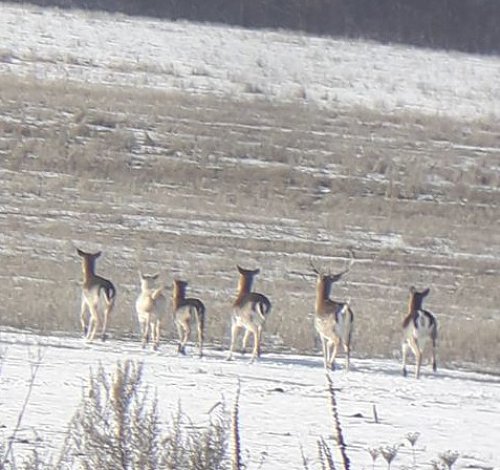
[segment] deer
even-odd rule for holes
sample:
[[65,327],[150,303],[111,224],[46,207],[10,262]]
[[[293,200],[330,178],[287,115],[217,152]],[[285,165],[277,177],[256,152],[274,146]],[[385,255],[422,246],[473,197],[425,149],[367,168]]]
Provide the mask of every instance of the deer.
[[87,341],[92,342],[98,329],[101,329],[101,339],[105,342],[109,317],[114,305],[116,297],[116,289],[111,281],[95,274],[95,261],[101,256],[102,252],[90,253],[85,252],[77,248],[77,253],[82,259],[82,267],[83,275],[82,292],[81,311],[80,318],[83,334]]
[[167,308],[167,300],[163,293],[165,287],[156,287],[156,282],[160,274],[147,275],[139,271],[141,291],[136,300],[135,306],[137,315],[141,330],[142,348],[144,349],[151,339],[153,350],[158,350],[160,339],[160,331],[162,319],[166,316]]
[[185,348],[190,336],[192,328],[192,324],[196,322],[198,346],[199,350],[199,358],[203,357],[204,330],[206,310],[205,306],[201,300],[197,298],[186,298],[186,290],[189,283],[176,278],[173,282],[173,289],[172,298],[174,322],[177,328],[179,338],[178,353],[185,355]]
[[336,367],[335,362],[340,343],[343,347],[345,352],[345,370],[348,371],[350,366],[350,361],[352,330],[354,318],[354,314],[350,306],[350,300],[346,302],[341,302],[330,298],[332,288],[333,284],[341,279],[350,269],[353,263],[353,259],[351,256],[351,264],[343,271],[336,274],[325,273],[316,268],[310,259],[311,268],[317,277],[316,286],[316,293],[314,317],[314,326],[316,331],[320,337],[322,344],[324,367],[333,371]]
[[251,333],[253,336],[253,350],[250,362],[254,362],[261,355],[261,346],[262,330],[271,310],[271,301],[264,295],[256,292],[252,292],[252,288],[254,277],[260,273],[260,269],[251,270],[245,269],[237,265],[237,269],[239,273],[239,279],[236,299],[233,304],[233,309],[231,317],[231,341],[230,348],[227,360],[232,360],[237,338],[242,327],[245,331],[242,341],[242,355],[246,352],[247,341]]
[[417,380],[420,376],[420,371],[423,353],[426,345],[430,340],[431,344],[432,362],[432,368],[435,373],[437,369],[436,356],[437,328],[437,320],[434,314],[422,308],[423,301],[430,291],[430,287],[418,292],[415,287],[411,285],[409,298],[408,311],[402,322],[403,335],[402,348],[402,370],[403,376],[407,376],[406,364],[408,348],[410,348],[415,356],[416,361],[415,376]]

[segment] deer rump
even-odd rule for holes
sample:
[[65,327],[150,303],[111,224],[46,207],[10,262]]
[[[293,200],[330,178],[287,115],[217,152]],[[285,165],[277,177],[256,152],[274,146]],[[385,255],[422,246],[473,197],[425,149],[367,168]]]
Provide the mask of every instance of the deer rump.
[[328,337],[332,336],[332,334],[340,338],[345,338],[346,336],[350,336],[350,331],[353,320],[353,315],[349,307],[348,303],[342,303],[337,306],[334,315],[317,315],[315,319],[316,327],[317,331],[323,336]]
[[271,308],[271,304],[269,300],[264,295],[252,292],[244,296],[235,306],[242,312],[257,313],[258,317],[261,322],[265,322],[266,319],[269,314]]

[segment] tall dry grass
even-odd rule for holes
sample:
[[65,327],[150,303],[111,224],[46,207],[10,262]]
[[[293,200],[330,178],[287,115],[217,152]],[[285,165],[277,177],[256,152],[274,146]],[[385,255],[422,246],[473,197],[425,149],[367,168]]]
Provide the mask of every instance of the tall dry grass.
[[[351,298],[356,317],[354,356],[391,356],[399,354],[399,323],[404,313],[408,285],[432,286],[433,296],[429,308],[435,311],[441,326],[440,360],[498,364],[496,349],[499,295],[496,285],[499,239],[498,166],[491,148],[498,144],[498,123],[487,121],[463,123],[444,117],[405,112],[388,115],[382,111],[360,108],[327,110],[304,104],[275,104],[256,96],[252,102],[236,103],[213,97],[197,97],[158,91],[56,82],[41,82],[4,75],[0,80],[2,202],[0,216],[3,225],[0,271],[0,325],[77,334],[80,272],[74,248],[103,249],[104,255],[97,269],[118,286],[118,301],[110,322],[114,336],[138,337],[132,306],[138,291],[136,269],[160,271],[167,284],[179,274],[201,287],[196,294],[207,304],[207,339],[216,347],[227,347],[230,307],[236,288],[235,262],[263,269],[256,285],[276,306],[264,333],[264,350],[316,351],[311,317],[315,290],[307,275],[310,255],[332,270],[342,266],[348,249],[355,250],[357,261],[346,282],[335,287],[334,298]],[[171,322],[164,323],[164,338],[174,339]]]

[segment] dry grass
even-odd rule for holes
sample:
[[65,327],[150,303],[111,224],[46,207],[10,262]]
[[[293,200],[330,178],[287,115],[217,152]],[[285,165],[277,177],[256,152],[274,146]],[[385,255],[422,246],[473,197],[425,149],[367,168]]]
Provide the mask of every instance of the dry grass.
[[[408,285],[433,286],[427,307],[435,311],[442,327],[440,349],[441,360],[498,363],[498,253],[500,249],[498,191],[500,168],[498,164],[500,125],[492,120],[464,124],[447,118],[410,113],[390,114],[364,108],[325,110],[306,104],[273,104],[254,91],[250,100],[237,103],[213,97],[198,97],[138,89],[24,80],[4,74],[0,80],[0,122],[1,222],[3,228],[0,252],[0,325],[54,331],[78,332],[80,266],[74,247],[104,250],[97,269],[118,286],[118,302],[110,323],[115,335],[137,335],[132,305],[138,292],[137,269],[161,272],[167,285],[176,274],[187,278],[207,307],[207,340],[227,348],[230,303],[236,289],[235,263],[263,268],[255,287],[270,297],[275,306],[264,337],[264,349],[283,348],[310,351],[315,347],[311,316],[314,299],[313,281],[307,276],[310,255],[332,270],[342,269],[348,249],[354,249],[357,260],[346,282],[336,287],[335,298],[351,297],[355,315],[354,356],[399,354],[399,322],[405,312]],[[175,338],[170,323],[165,325],[166,339]]]

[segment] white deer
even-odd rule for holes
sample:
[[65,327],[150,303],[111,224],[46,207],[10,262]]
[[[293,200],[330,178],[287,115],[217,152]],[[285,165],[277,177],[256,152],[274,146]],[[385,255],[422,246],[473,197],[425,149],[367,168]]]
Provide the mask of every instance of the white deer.
[[426,345],[429,341],[431,342],[432,360],[432,366],[434,373],[437,369],[436,356],[437,328],[437,321],[435,315],[429,311],[423,309],[422,304],[424,299],[430,292],[429,288],[419,292],[412,286],[410,290],[408,313],[404,318],[402,326],[403,330],[402,353],[402,371],[404,376],[407,376],[406,364],[408,348],[410,347],[415,356],[416,360],[415,378],[419,379],[423,353]]
[[95,260],[101,256],[101,252],[93,253],[87,253],[77,248],[77,253],[82,259],[82,265],[83,277],[82,290],[81,313],[80,317],[82,329],[85,338],[90,342],[93,340],[98,329],[101,329],[101,337],[103,341],[105,340],[109,317],[114,305],[116,297],[116,289],[111,281],[95,274]]
[[260,273],[260,269],[252,270],[246,270],[237,265],[237,268],[240,274],[238,286],[237,297],[233,304],[233,310],[231,320],[231,342],[228,360],[232,359],[238,335],[243,327],[245,331],[242,342],[242,353],[246,352],[245,351],[249,335],[253,334],[254,341],[251,362],[260,357],[261,349],[261,340],[263,327],[271,310],[271,303],[265,295],[251,291],[252,285],[255,276]]
[[156,281],[159,276],[158,274],[148,275],[140,273],[141,291],[137,299],[135,304],[138,320],[141,328],[142,346],[144,349],[151,339],[154,351],[158,349],[160,338],[160,331],[162,319],[166,316],[167,308],[167,300],[163,293],[165,287],[156,287]]

